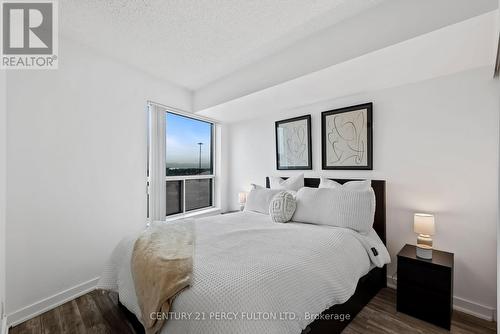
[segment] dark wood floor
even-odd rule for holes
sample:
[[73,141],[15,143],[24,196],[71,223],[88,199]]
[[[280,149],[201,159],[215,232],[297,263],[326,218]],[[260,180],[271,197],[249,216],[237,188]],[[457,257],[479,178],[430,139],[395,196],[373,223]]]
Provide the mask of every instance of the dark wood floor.
[[[117,305],[117,295],[94,291],[65,304],[57,308],[10,329],[9,334],[30,333],[36,334],[61,333],[108,333],[135,334],[133,327],[127,320],[122,311]],[[426,334],[449,333],[449,332],[401,313],[397,313],[395,307],[396,295],[393,289],[383,289],[356,317],[350,325],[344,330],[343,334],[357,334],[361,333],[380,334],[392,333],[397,334]],[[484,321],[462,313],[454,311],[451,333],[496,333],[496,323]]]
[[[450,332],[402,313],[396,312],[396,291],[392,289],[387,288],[382,290],[370,302],[356,317],[351,323],[343,332],[343,334],[357,334],[361,333],[380,334],[390,333],[427,334],[450,333]],[[451,333],[461,334],[469,333],[473,334],[492,333],[496,333],[496,322],[491,322],[476,318],[454,310],[452,320]]]

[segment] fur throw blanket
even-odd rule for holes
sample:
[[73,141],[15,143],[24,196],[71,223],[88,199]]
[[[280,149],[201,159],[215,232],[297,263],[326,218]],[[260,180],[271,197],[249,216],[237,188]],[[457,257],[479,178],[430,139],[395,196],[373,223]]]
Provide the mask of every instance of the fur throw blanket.
[[132,255],[132,274],[134,281],[135,289],[142,315],[142,321],[147,334],[154,334],[159,332],[165,322],[175,296],[184,289],[190,285],[193,269],[194,234],[192,221],[178,221],[170,223],[155,223],[138,237],[135,243]]

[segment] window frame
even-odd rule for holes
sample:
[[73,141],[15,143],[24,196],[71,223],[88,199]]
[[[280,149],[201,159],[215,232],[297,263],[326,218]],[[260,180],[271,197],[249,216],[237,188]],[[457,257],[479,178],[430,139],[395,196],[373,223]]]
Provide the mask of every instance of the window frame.
[[[152,105],[164,113],[163,122],[164,120],[164,129],[163,138],[156,138],[156,140],[162,140],[164,145],[163,177],[164,190],[166,190],[166,183],[169,181],[181,181],[182,193],[182,212],[166,215],[166,208],[167,205],[165,192],[165,201],[163,201],[164,208],[163,213],[162,220],[168,220],[202,212],[208,210],[212,210],[217,208],[216,182],[217,182],[216,170],[217,166],[216,145],[217,141],[216,136],[216,128],[218,124],[216,121],[205,117],[196,115],[174,108],[159,104],[154,102],[148,101],[148,146],[147,151],[148,155],[147,164],[147,205],[148,221],[155,220],[151,218],[150,213],[153,211],[151,207],[154,201],[151,201],[151,192],[150,190],[152,181],[150,167],[151,169],[152,147],[151,143],[154,139],[151,131],[152,125],[152,112],[151,107]],[[211,158],[210,163],[211,174],[199,175],[171,176],[167,176],[166,158],[167,138],[167,125],[166,118],[167,112],[198,121],[209,123],[211,126],[211,133],[210,154]],[[201,208],[190,210],[186,210],[186,180],[199,180],[201,179],[211,179],[211,205]]]
[[[215,137],[216,133],[215,129],[216,125],[213,121],[209,121],[205,119],[194,117],[191,115],[182,114],[178,112],[168,110],[164,113],[169,113],[198,121],[202,121],[211,125],[210,159],[210,166],[211,174],[178,176],[167,176],[165,167],[165,182],[172,181],[182,181],[182,212],[166,215],[167,220],[178,216],[184,216],[184,215],[215,208],[215,171],[215,153],[214,146],[216,142]],[[206,207],[190,210],[186,210],[186,180],[199,180],[201,179],[211,179],[211,205]],[[165,130],[165,147],[167,147],[166,138],[167,130]]]

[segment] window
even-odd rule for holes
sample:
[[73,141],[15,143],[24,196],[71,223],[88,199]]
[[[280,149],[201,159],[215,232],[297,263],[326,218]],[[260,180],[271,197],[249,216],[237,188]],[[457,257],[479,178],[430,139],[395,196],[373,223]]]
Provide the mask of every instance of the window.
[[166,216],[213,206],[213,152],[212,148],[213,136],[213,124],[208,122],[177,114],[172,112],[166,112],[166,185],[167,189],[166,204]]
[[214,123],[209,121],[179,112],[168,110],[158,105],[151,105],[149,109],[148,166],[148,217],[154,220],[162,219],[166,217],[191,212],[197,210],[209,208],[214,206],[215,175],[214,170]]

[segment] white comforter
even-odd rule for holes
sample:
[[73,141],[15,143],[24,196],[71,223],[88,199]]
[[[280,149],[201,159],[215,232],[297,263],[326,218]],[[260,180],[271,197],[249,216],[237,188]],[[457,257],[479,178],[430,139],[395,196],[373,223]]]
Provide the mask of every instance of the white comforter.
[[[389,261],[387,251],[380,241],[363,237],[349,229],[298,223],[274,224],[268,215],[248,212],[215,216],[194,220],[196,237],[192,286],[180,293],[174,300],[171,317],[161,332],[171,334],[197,333],[201,334],[270,333],[299,333],[314,320],[311,316],[318,314],[335,304],[343,303],[353,295],[359,278],[366,274],[373,265],[370,260],[370,248],[375,243],[383,264]],[[123,240],[115,249],[99,283],[99,288],[112,290],[118,292],[121,303],[141,319],[130,268],[132,250],[136,235]]]

